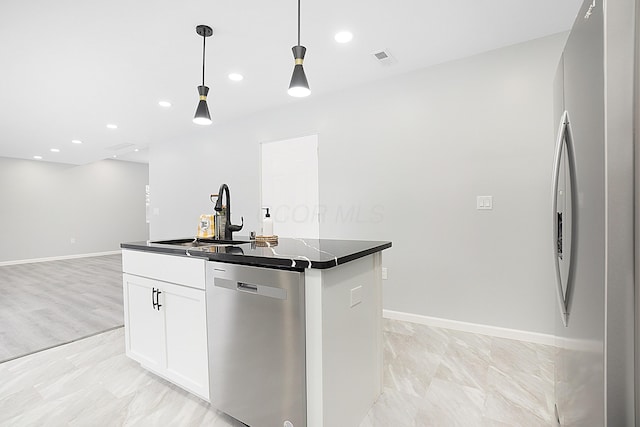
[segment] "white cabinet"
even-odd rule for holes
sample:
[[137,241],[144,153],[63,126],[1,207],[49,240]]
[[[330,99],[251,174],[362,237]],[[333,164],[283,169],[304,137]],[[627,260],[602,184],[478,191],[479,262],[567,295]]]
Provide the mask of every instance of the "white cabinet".
[[[204,285],[204,260],[182,258],[156,254],[146,254],[141,264],[131,263],[131,257],[139,260],[141,254],[123,250],[123,284],[124,294],[126,354],[146,368],[208,401],[209,392],[207,338],[206,325],[206,307]],[[181,265],[172,267],[185,270],[183,277],[192,277],[191,283],[185,284],[170,283],[155,277],[144,277],[137,274],[157,276],[152,267],[155,262],[162,266],[157,269],[160,273],[176,260]]]
[[162,358],[164,342],[163,331],[164,313],[156,309],[155,302],[157,281],[126,274],[124,274],[125,327],[126,343],[126,351],[128,356],[136,360],[146,367],[158,371],[162,369],[163,363]]

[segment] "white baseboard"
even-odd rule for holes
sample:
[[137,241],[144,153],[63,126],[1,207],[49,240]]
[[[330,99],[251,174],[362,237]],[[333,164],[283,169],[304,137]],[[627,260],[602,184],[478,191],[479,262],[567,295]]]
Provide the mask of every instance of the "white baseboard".
[[486,325],[457,321],[414,314],[389,310],[383,310],[383,317],[390,319],[404,321],[436,327],[473,333],[528,342],[553,346],[557,345],[557,338],[552,335]]
[[9,261],[0,262],[0,266],[4,266],[21,264],[43,262],[62,260],[92,257],[110,255],[121,254],[121,249],[116,251],[111,251],[94,253],[80,254],[69,255],[53,257],[40,258],[32,259],[28,259]]

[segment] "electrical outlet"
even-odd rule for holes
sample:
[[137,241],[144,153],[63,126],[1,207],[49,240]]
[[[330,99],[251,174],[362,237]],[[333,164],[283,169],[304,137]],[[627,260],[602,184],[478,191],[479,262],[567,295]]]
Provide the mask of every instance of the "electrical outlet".
[[492,210],[492,196],[477,196],[477,203],[476,208],[479,210]]
[[351,295],[350,307],[353,307],[358,304],[362,302],[362,286],[358,286],[358,287],[351,289]]
[[76,239],[73,237],[71,237],[70,240],[70,244],[74,244],[76,243]]
[[383,280],[387,280],[388,278],[388,271],[386,267],[382,267],[382,278]]

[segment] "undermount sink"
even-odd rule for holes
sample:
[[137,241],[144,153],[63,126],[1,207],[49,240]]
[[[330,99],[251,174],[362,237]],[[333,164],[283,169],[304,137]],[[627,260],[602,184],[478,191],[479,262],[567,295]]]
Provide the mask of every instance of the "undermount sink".
[[250,241],[234,240],[222,240],[203,238],[199,238],[193,239],[187,238],[185,239],[164,240],[158,241],[151,241],[150,243],[156,244],[171,245],[187,247],[199,247],[222,246],[231,246],[243,244],[250,243]]

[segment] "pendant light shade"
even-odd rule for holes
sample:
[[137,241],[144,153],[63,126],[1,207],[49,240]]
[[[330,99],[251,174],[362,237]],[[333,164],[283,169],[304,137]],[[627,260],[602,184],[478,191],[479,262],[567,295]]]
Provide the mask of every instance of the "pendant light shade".
[[197,25],[196,30],[197,34],[203,37],[203,51],[202,74],[202,85],[198,86],[199,101],[193,121],[195,123],[201,125],[209,125],[212,123],[207,103],[207,97],[209,89],[205,84],[204,78],[205,74],[205,54],[206,38],[212,36],[213,32],[211,27],[204,25]]
[[304,57],[306,52],[306,48],[300,44],[300,0],[298,0],[298,44],[292,48],[295,61],[295,65],[288,91],[289,96],[300,97],[305,97],[310,94],[310,90],[303,66]]
[[200,100],[197,107],[193,122],[200,125],[209,125],[212,123],[206,99],[209,89],[207,86],[198,86],[198,92],[200,96]]
[[298,45],[293,47],[292,49],[295,60],[295,64],[293,73],[288,91],[288,94],[295,97],[305,97],[309,95],[310,91],[307,79],[304,71],[303,64],[304,57],[307,49],[303,46]]

